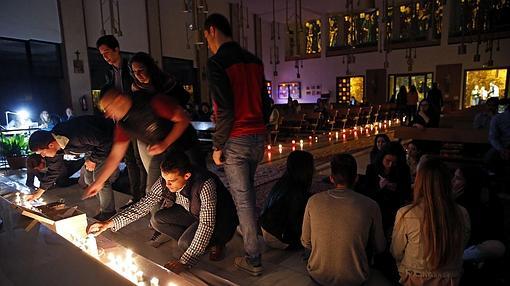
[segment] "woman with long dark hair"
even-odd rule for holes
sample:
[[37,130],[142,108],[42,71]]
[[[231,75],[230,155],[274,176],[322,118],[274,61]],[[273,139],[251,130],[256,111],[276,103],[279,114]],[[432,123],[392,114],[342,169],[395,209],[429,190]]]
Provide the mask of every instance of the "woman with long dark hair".
[[129,68],[133,78],[132,91],[142,90],[151,94],[158,93],[166,94],[174,98],[183,107],[188,103],[190,95],[174,77],[161,70],[154,60],[149,54],[143,52],[139,52],[132,56],[129,62]]
[[383,147],[388,143],[390,142],[390,138],[385,134],[384,133],[380,133],[375,136],[374,143],[373,147],[370,153],[370,164],[373,164],[378,156],[382,151]]
[[313,157],[311,153],[304,151],[293,151],[287,159],[287,168],[284,174],[271,190],[261,214],[260,221],[265,242],[270,247],[283,249],[288,248],[300,248],[302,244],[300,240],[304,211],[309,198],[313,175],[315,170]]
[[469,216],[466,210],[454,201],[451,189],[450,174],[446,166],[437,159],[429,159],[419,164],[414,190],[414,198],[413,203],[398,210],[392,237],[391,252],[396,260],[400,276],[400,284],[405,285],[458,285],[462,274],[462,257],[464,248],[469,238],[470,228]]
[[366,182],[365,193],[379,203],[383,220],[383,226],[388,235],[393,226],[395,215],[398,209],[411,199],[411,179],[410,170],[406,162],[406,156],[405,151],[401,144],[397,142],[389,142],[383,148],[374,163],[367,166],[366,175]]
[[424,99],[424,100],[420,101],[417,113],[415,115],[412,122],[411,123],[413,127],[422,128],[438,127],[438,123],[434,116],[433,111],[428,100]]

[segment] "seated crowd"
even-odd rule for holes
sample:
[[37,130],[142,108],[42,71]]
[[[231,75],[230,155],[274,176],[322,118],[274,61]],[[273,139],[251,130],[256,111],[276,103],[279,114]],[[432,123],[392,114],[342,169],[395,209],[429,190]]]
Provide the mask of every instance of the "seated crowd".
[[[132,77],[130,86],[123,87],[113,81],[102,89],[99,105],[106,116],[79,116],[35,132],[29,138],[29,147],[35,153],[30,160],[31,179],[26,182],[32,186],[33,176],[40,177],[41,185],[28,199],[36,199],[49,189],[70,184],[69,178],[81,165],[87,187],[83,198],[98,196],[100,208],[96,223],[89,225],[88,232],[98,234],[109,229],[117,231],[149,214],[154,233],[150,243],[155,247],[174,239],[183,252],[178,259],[169,261],[165,267],[176,273],[188,270],[207,252],[211,261],[222,260],[226,244],[232,239],[238,225],[243,237],[245,256],[235,258],[236,267],[254,276],[260,275],[263,271],[257,233],[261,233],[267,247],[288,251],[303,250],[307,257],[307,270],[313,282],[319,285],[378,285],[398,282],[404,285],[458,285],[463,278],[463,269],[481,269],[484,263],[496,263],[505,253],[502,206],[487,178],[493,176],[503,177],[508,168],[510,155],[510,110],[494,116],[490,122],[489,140],[493,148],[487,156],[495,170],[465,166],[452,169],[416,141],[403,145],[382,134],[376,136],[365,175],[357,175],[357,162],[352,155],[345,153],[333,155],[330,161],[330,189],[320,192],[312,189],[315,167],[313,154],[305,151],[294,151],[288,155],[285,172],[269,193],[260,215],[256,212],[253,182],[256,168],[264,154],[265,126],[272,111],[267,96],[253,100],[261,104],[256,124],[252,129],[233,124],[229,114],[216,117],[217,129],[213,139],[213,161],[224,166],[228,189],[217,175],[208,170],[197,137],[186,110],[194,112],[197,120],[211,120],[211,110],[207,104],[197,109],[187,106],[189,96],[174,78],[162,72],[148,54],[136,53],[127,64]],[[136,157],[131,158],[140,171],[130,174],[130,178],[144,178],[132,192],[133,202],[117,211],[112,188],[121,160],[128,160],[134,149]],[[437,127],[439,121],[438,104],[432,99],[421,101],[411,124],[419,128]],[[206,32],[210,49],[219,46],[214,37],[221,37],[221,27],[227,20],[213,14]],[[227,42],[213,52],[216,60],[223,60],[225,49],[240,50],[236,43]],[[118,43],[104,38],[98,41],[98,50],[111,49],[119,54]],[[220,112],[234,107],[230,99],[217,94]],[[87,154],[85,158],[71,163],[63,160],[62,154]],[[299,105],[289,101],[289,112],[300,113]],[[319,101],[316,109],[327,114],[327,107]],[[210,66],[212,75],[225,74],[216,70],[219,65]],[[230,138],[229,133],[244,135],[247,129],[254,132],[247,135]],[[496,277],[490,277],[488,284],[495,285]],[[242,54],[239,58],[252,60],[248,54]],[[110,64],[112,54],[103,54]],[[252,102],[235,102],[247,106]],[[233,125],[224,127],[226,120]],[[471,272],[464,273],[468,279]]]

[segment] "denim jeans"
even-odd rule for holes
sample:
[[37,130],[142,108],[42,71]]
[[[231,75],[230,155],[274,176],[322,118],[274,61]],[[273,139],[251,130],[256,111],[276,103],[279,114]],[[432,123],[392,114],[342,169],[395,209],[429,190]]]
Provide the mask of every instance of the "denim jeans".
[[[99,199],[100,208],[100,212],[110,213],[116,211],[115,207],[115,203],[113,191],[112,186],[112,182],[115,181],[118,176],[118,168],[108,179],[104,184],[102,189],[97,195]],[[84,180],[87,185],[91,185],[96,179],[97,175],[101,173],[104,165],[104,161],[102,161],[97,163],[94,171],[87,171],[85,168],[85,164],[82,168],[81,172],[82,171],[84,175]]]
[[244,247],[249,261],[253,264],[260,264],[260,252],[257,235],[256,194],[254,188],[254,176],[258,163],[263,159],[265,134],[259,134],[257,135],[247,135],[228,139],[223,149],[223,155],[225,159],[224,166],[225,174],[229,185],[229,189],[236,206],[239,222],[243,236]]
[[125,155],[124,159],[128,173],[130,189],[134,201],[138,201],[145,195],[147,174],[142,162],[138,149],[137,139],[133,139],[130,143],[129,147]]

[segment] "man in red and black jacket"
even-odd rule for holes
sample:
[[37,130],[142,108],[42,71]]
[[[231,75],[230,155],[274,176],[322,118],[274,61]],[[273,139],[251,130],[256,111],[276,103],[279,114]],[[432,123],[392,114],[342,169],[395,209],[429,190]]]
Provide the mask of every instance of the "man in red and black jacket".
[[235,258],[235,265],[240,269],[256,276],[262,274],[261,256],[257,241],[257,219],[255,205],[254,175],[258,164],[263,159],[265,134],[270,112],[270,101],[265,87],[264,68],[261,60],[232,40],[232,29],[227,19],[219,14],[212,14],[206,18],[204,35],[208,43],[209,48],[213,55],[209,59],[207,65],[207,75],[213,102],[214,115],[216,119],[216,129],[213,135],[213,160],[218,165],[223,164],[231,193],[236,206],[244,241],[246,256]]

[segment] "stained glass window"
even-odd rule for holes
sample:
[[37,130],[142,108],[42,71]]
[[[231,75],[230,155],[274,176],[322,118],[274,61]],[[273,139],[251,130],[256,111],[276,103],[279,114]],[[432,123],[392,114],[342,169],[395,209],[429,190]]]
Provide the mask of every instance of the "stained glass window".
[[328,47],[336,47],[339,43],[340,39],[339,38],[339,17],[337,16],[331,16],[333,17],[328,17]]
[[450,20],[450,35],[455,37],[456,36],[477,34],[479,32],[485,32],[508,31],[510,28],[510,1],[506,0],[495,0],[491,1],[479,0],[453,0],[451,4],[452,6],[452,12]]
[[305,30],[306,42],[305,53],[308,54],[316,54],[321,52],[321,22],[318,18],[317,20],[312,20],[305,22]]
[[287,25],[286,58],[287,60],[294,59],[299,59],[303,58],[319,56],[322,49],[321,29],[322,27],[321,21],[319,19],[315,19],[304,22],[303,26],[298,26],[296,30],[295,25]]
[[375,46],[377,45],[378,35],[378,22],[379,10],[374,11],[357,13],[352,15],[332,16],[328,18],[328,47],[331,48],[354,47]]
[[398,6],[398,15],[397,19],[398,27],[398,33],[393,33],[393,40],[401,41],[416,40],[426,40],[439,39],[441,34],[441,25],[443,10],[443,6],[440,0],[433,1],[426,1],[423,5],[422,2],[414,2],[403,4]]
[[337,103],[349,103],[352,97],[357,102],[361,103],[364,102],[364,76],[354,76],[352,77],[337,77]]

